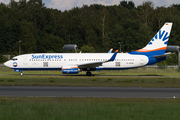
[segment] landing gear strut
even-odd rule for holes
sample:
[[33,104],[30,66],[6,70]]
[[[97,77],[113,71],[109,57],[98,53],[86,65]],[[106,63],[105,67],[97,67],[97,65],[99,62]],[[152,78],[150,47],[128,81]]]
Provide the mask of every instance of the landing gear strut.
[[93,74],[89,71],[87,71],[86,74],[87,76],[91,76]]
[[23,73],[23,72],[21,72],[20,74],[22,77]]

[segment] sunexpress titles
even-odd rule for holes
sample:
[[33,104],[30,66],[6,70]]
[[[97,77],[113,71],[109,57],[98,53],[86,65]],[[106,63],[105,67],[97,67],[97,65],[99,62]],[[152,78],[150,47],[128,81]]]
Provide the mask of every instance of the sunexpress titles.
[[47,55],[43,54],[41,55],[32,55],[32,59],[62,59],[64,57],[61,55]]

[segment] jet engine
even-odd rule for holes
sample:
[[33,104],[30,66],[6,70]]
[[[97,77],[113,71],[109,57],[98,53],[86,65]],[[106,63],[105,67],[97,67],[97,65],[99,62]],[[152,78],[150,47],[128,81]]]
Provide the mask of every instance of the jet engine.
[[80,69],[76,66],[63,66],[62,69],[62,73],[65,74],[78,74],[79,70]]

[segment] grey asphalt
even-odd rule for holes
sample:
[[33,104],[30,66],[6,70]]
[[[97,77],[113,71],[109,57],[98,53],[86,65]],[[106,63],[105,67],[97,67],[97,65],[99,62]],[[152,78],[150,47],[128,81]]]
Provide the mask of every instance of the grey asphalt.
[[172,98],[175,96],[176,98],[180,98],[180,88],[148,88],[128,87],[72,87],[44,86],[0,86],[0,96],[17,96],[36,97],[94,97],[121,98]]

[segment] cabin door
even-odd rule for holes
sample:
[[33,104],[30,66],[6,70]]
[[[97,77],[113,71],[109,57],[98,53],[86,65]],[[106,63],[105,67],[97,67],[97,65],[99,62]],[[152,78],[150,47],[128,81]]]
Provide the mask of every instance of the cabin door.
[[142,57],[140,57],[140,65],[143,65],[144,62]]
[[27,57],[23,57],[23,65],[28,65],[28,61]]

